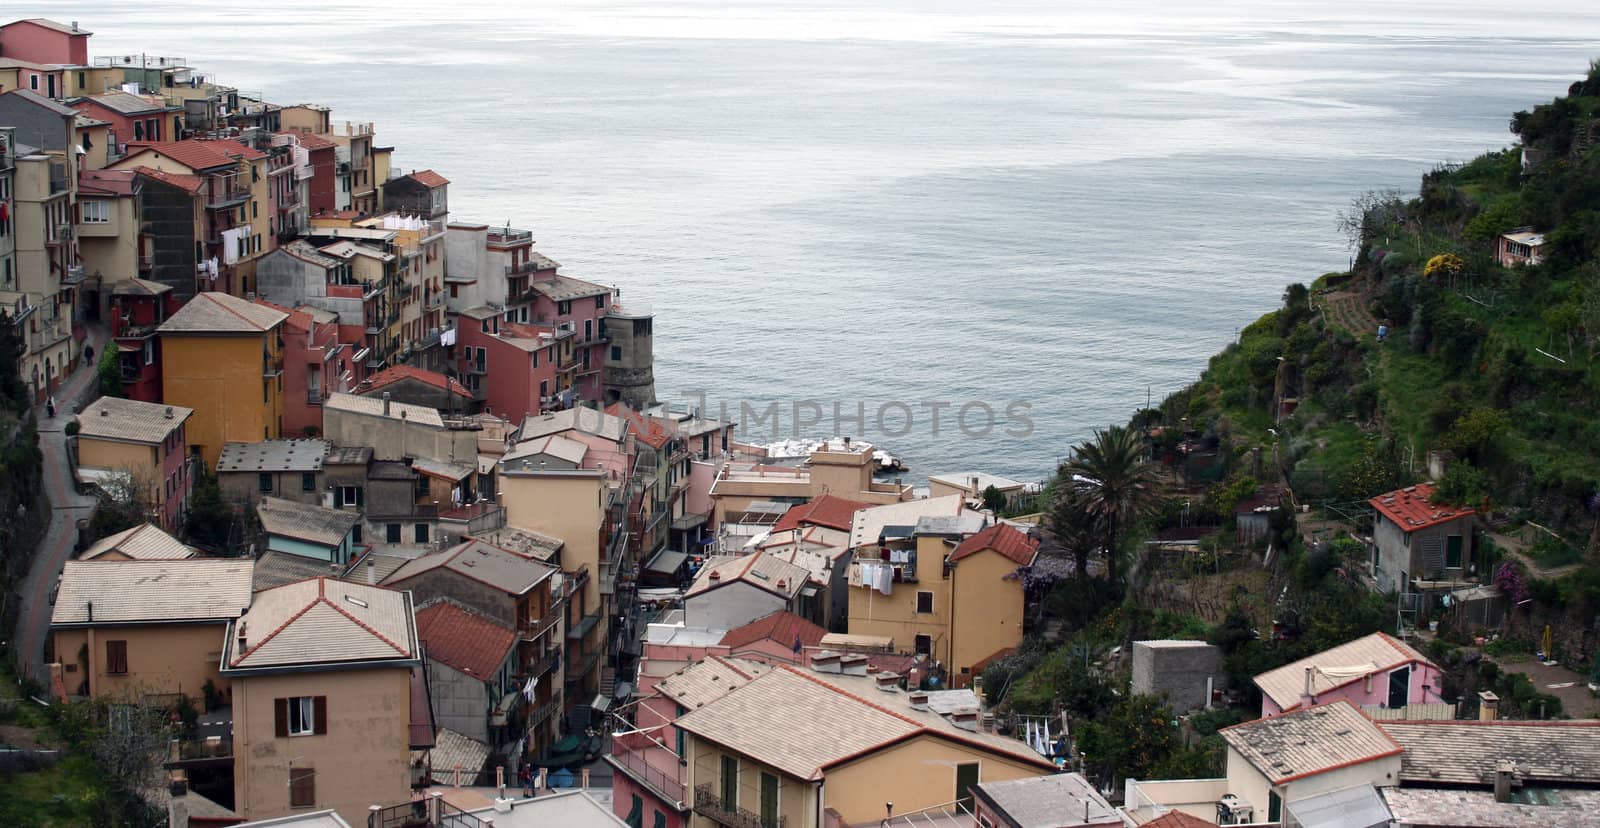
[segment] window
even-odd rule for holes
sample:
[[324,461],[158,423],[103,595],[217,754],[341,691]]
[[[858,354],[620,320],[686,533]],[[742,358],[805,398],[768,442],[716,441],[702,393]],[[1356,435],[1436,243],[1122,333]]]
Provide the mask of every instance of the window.
[[[680,728],[674,727],[675,737],[675,751],[680,757],[685,755],[686,743],[685,731]],[[684,715],[689,711],[682,705],[675,705],[678,718]]]
[[253,219],[258,217],[259,213],[258,206],[258,202],[253,200],[250,202],[251,218]]
[[261,493],[269,493],[273,491],[273,484],[272,475],[268,473],[260,473],[258,476],[258,488]]
[[402,533],[401,523],[393,522],[386,524],[386,538],[388,543],[393,544],[401,543]]
[[326,696],[306,696],[281,698],[275,699],[275,735],[280,737],[327,734]]
[[81,222],[87,224],[104,224],[109,223],[110,202],[103,200],[85,200],[80,202]]
[[630,828],[642,828],[643,822],[643,803],[641,797],[637,794],[631,795],[631,806],[625,821]]
[[1446,569],[1461,569],[1463,561],[1463,537],[1459,535],[1451,535],[1446,538]]
[[973,797],[971,789],[979,783],[979,763],[974,762],[970,763],[961,763],[956,766],[956,801],[970,813],[973,806]]
[[363,535],[363,525],[360,523],[356,523],[352,529],[352,542],[359,545],[362,541]]
[[721,796],[723,808],[730,811],[737,805],[738,769],[738,762],[736,758],[724,755],[721,759]]
[[419,523],[414,525],[414,539],[417,544],[426,544],[429,540],[429,528],[428,524],[423,523]]
[[762,828],[777,828],[778,820],[778,780],[776,776],[763,772],[760,776],[760,820]]
[[348,506],[354,506],[359,507],[364,505],[364,496],[363,487],[344,485],[337,488],[336,507],[341,508]]
[[931,655],[931,636],[920,634],[915,636],[914,643],[914,648],[916,653],[922,655]]
[[121,675],[128,673],[127,650],[127,642],[123,640],[107,640],[106,645],[106,666],[104,671],[108,674]]
[[558,302],[558,314],[563,316],[571,314],[571,302],[570,301],[562,301]]
[[416,492],[419,496],[428,495],[430,492],[430,476],[423,474],[418,476],[416,487]]
[[605,298],[603,295],[595,296],[595,305],[596,309],[604,310],[605,305]]
[[290,767],[289,772],[290,808],[310,808],[315,807],[315,772],[313,768],[305,767]]
[[916,607],[915,612],[921,614],[928,614],[934,612],[934,594],[930,591],[918,591],[916,595]]
[[610,350],[610,357],[613,362],[621,361],[622,357],[622,349],[618,346],[612,346]]
[[38,75],[36,74],[31,76],[30,81],[30,88],[36,91],[38,88]]
[[301,488],[302,492],[313,492],[316,488],[316,477],[314,473],[302,473]]

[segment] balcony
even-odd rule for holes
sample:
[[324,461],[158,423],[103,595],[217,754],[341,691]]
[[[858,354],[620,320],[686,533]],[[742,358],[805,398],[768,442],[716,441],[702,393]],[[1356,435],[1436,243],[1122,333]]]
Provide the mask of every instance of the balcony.
[[497,245],[508,245],[532,242],[531,231],[506,227],[490,228],[487,232],[487,243]]
[[225,209],[239,206],[249,200],[251,196],[249,188],[239,183],[214,183],[207,202],[208,209]]
[[276,377],[282,374],[284,362],[281,355],[263,357],[262,376],[268,378]]
[[523,674],[525,680],[536,680],[548,673],[559,663],[562,653],[561,648],[554,648],[553,650],[530,665]]
[[555,267],[542,257],[534,259],[530,259],[520,264],[504,266],[504,272],[507,277],[536,273],[542,270],[555,270]]
[[569,684],[582,684],[584,678],[594,670],[601,657],[605,654],[603,650],[597,650],[580,657],[570,664],[565,676],[565,682]]
[[66,286],[82,284],[86,277],[85,268],[81,265],[71,265],[66,268],[65,274],[62,279],[62,284]]
[[[684,803],[686,794],[682,766],[678,764],[678,757],[665,747],[651,740],[643,734],[636,734],[614,737],[610,760],[620,769],[629,776],[649,788],[664,800],[671,803]],[[650,762],[652,756],[657,757],[659,766]]]
[[532,712],[528,719],[528,725],[530,729],[538,726],[549,720],[553,715],[561,709],[562,703],[562,695],[558,692],[553,695],[549,701],[541,705]]
[[585,615],[567,631],[567,639],[572,640],[582,640],[597,626],[601,612],[598,608]]
[[522,640],[528,642],[536,641],[550,631],[564,616],[565,605],[558,602],[558,605],[546,612],[544,616],[530,621],[521,628],[519,635]]
[[760,814],[724,802],[710,784],[696,786],[693,807],[694,812],[728,828],[786,828],[786,817],[778,816],[773,819],[763,819]]

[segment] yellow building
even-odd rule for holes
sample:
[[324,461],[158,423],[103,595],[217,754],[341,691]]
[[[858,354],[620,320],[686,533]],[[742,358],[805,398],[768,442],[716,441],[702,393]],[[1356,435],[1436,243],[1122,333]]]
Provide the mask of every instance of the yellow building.
[[947,666],[953,686],[964,686],[994,657],[1018,646],[1023,638],[1025,595],[1018,569],[1032,565],[1039,543],[1006,523],[982,528],[983,515],[969,513],[948,517],[923,518],[908,531],[887,526],[876,542],[859,547],[850,571],[848,631],[851,635],[886,636]]
[[245,559],[178,559],[174,560],[70,561],[65,564],[52,613],[51,631],[54,662],[61,665],[62,691],[71,696],[187,694],[191,699],[200,699],[207,680],[221,692],[228,684],[219,673],[219,656],[228,624],[251,604],[253,562]]
[[152,510],[147,517],[168,529],[176,529],[193,482],[186,460],[187,453],[186,424],[194,412],[189,408],[102,396],[85,409],[79,417],[77,474],[80,482],[129,487],[132,494]]
[[223,677],[232,684],[235,812],[250,821],[306,810],[335,809],[350,825],[365,824],[369,805],[408,801],[411,792],[410,751],[432,747],[433,734],[410,593],[318,577],[261,591],[243,616],[230,625],[220,657]]
[[853,826],[877,825],[884,819],[971,800],[975,784],[1040,776],[1057,770],[1021,741],[982,730],[977,707],[955,711],[948,718],[928,708],[927,693],[907,692],[898,687],[898,675],[866,676],[866,657],[832,655],[820,657],[814,670],[781,665],[729,693],[679,717],[675,724],[685,734],[683,754],[687,797],[692,803],[691,828],[736,824],[840,825]]
[[199,455],[210,468],[214,466],[226,441],[251,442],[279,437],[282,429],[283,351],[281,327],[288,314],[220,292],[201,292],[157,329],[161,339],[163,398],[167,403],[191,408],[195,413],[187,425],[190,451]]

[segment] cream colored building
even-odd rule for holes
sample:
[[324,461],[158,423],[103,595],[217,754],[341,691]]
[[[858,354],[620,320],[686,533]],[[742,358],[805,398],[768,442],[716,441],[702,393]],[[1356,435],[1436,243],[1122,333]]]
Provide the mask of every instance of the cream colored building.
[[679,717],[675,725],[685,733],[684,758],[692,828],[732,824],[775,824],[779,819],[792,826],[870,826],[885,818],[972,800],[972,785],[1051,774],[1057,769],[1021,741],[981,730],[977,708],[954,711],[948,718],[928,708],[926,695],[901,690],[898,676],[866,676],[865,657],[832,656],[819,659],[816,670],[779,665],[740,688]]
[[988,488],[992,487],[1009,500],[1021,495],[1026,487],[1024,483],[996,476],[985,472],[969,471],[929,476],[929,489],[931,498],[960,493],[971,505],[980,505],[984,493]]
[[333,808],[350,824],[365,824],[369,805],[403,802],[410,798],[410,750],[432,747],[433,733],[410,593],[318,577],[258,592],[248,612],[229,626],[221,657],[223,678],[232,682],[235,812],[247,819],[261,819],[306,810]]
[[183,560],[71,561],[65,563],[52,613],[51,639],[55,662],[62,665],[63,691],[70,696],[96,696],[128,693],[143,696],[184,694],[199,700],[208,681],[225,693],[228,680],[219,674],[219,658],[227,625],[250,605],[253,562],[239,559],[187,559]]
[[723,464],[710,490],[713,506],[713,520],[719,527],[726,521],[739,522],[752,505],[763,502],[802,503],[825,494],[876,505],[912,500],[912,486],[874,481],[874,450],[870,443],[834,438],[811,453],[806,465],[794,468],[745,462]]
[[78,480],[85,483],[131,487],[131,494],[152,508],[148,517],[170,530],[176,529],[193,484],[187,460],[186,424],[194,412],[185,407],[101,396],[78,416],[79,432],[76,438]]
[[193,558],[198,552],[153,524],[147,523],[100,539],[83,551],[77,558],[82,561],[175,560]]
[[1019,646],[1023,638],[1025,596],[1018,570],[1032,565],[1039,544],[1007,523],[985,526],[985,516],[969,512],[958,516],[923,518],[907,532],[904,527],[883,529],[877,542],[858,546],[850,572],[848,633],[888,637],[947,666],[952,686],[964,686],[993,658]]

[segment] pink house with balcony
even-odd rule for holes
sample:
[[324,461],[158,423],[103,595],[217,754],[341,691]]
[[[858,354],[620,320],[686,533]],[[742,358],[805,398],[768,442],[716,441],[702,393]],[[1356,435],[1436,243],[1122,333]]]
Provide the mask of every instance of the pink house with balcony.
[[321,432],[323,424],[322,403],[332,393],[349,391],[343,379],[350,371],[355,345],[341,343],[337,313],[308,306],[292,308],[257,299],[256,303],[289,315],[282,328],[284,373],[282,434],[315,436]]
[[125,398],[155,403],[162,400],[160,340],[156,333],[158,327],[182,306],[182,300],[175,295],[172,286],[130,277],[116,283],[112,289],[110,322],[112,342],[117,351]]
[[42,64],[58,64],[76,66],[88,65],[88,41],[92,33],[79,28],[76,21],[66,24],[43,18],[31,18],[19,20],[0,26],[0,54],[8,58]]
[[1379,632],[1357,639],[1256,676],[1252,679],[1262,693],[1262,717],[1345,699],[1362,708],[1398,709],[1409,705],[1442,703],[1442,673],[1439,667],[1414,648],[1388,634]]
[[461,312],[456,318],[454,360],[461,381],[484,406],[485,411],[515,421],[539,414],[551,408],[549,401],[559,393],[560,344],[554,327],[507,322],[491,308],[481,307]]

